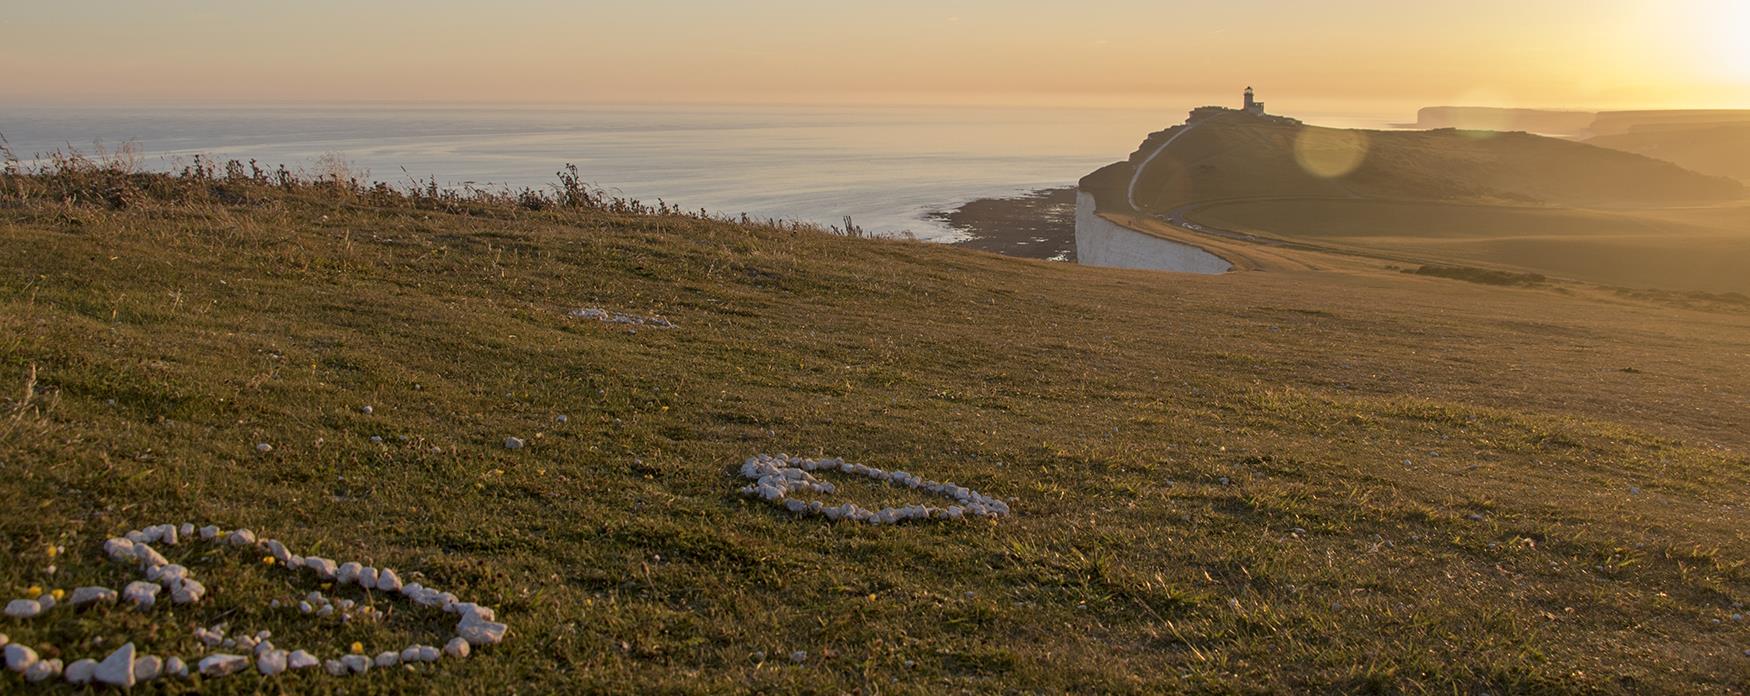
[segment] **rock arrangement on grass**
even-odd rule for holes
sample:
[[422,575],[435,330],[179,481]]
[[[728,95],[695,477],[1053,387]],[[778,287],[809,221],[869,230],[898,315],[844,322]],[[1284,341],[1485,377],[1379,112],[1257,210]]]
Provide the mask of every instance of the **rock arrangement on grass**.
[[659,316],[639,316],[613,312],[600,308],[591,307],[576,309],[569,312],[569,316],[579,319],[595,319],[605,323],[626,324],[640,326],[645,326],[658,329],[674,329],[679,327],[666,319]]
[[[798,514],[815,514],[834,521],[845,520],[880,525],[912,520],[943,519],[957,520],[969,517],[1001,518],[1010,514],[1010,507],[1004,502],[951,482],[936,482],[902,471],[891,472],[834,458],[816,460],[780,454],[776,456],[761,454],[744,460],[740,475],[755,482],[741,489],[741,494],[760,498]],[[804,500],[792,494],[807,493],[831,494],[837,491],[833,483],[817,480],[811,471],[836,470],[950,498],[959,504],[943,507],[916,505],[884,508],[872,511],[852,503],[831,506],[819,500]]]
[[[210,650],[238,651],[209,653],[191,662],[179,656],[137,655],[134,643],[127,643],[101,660],[81,659],[65,664],[59,659],[41,659],[35,650],[0,633],[6,668],[22,675],[27,682],[38,683],[60,677],[75,685],[96,684],[125,688],[160,677],[187,678],[196,673],[206,678],[220,678],[252,668],[266,676],[320,666],[333,676],[360,674],[376,668],[468,657],[474,647],[500,644],[509,630],[488,607],[460,600],[453,594],[403,580],[395,570],[296,554],[277,539],[260,540],[248,529],[227,530],[185,523],[152,525],[103,542],[103,551],[111,560],[137,566],[145,579],[128,583],[120,592],[106,587],[82,587],[65,596],[58,591],[9,601],[4,615],[23,622],[34,619],[58,607],[80,608],[120,602],[140,611],[149,610],[167,590],[172,603],[183,605],[199,603],[208,592],[188,568],[168,561],[153,545],[173,546],[198,541],[268,554],[262,562],[294,572],[307,572],[338,586],[353,584],[457,615],[456,634],[441,648],[419,644],[367,658],[355,642],[350,653],[323,661],[310,651],[281,649],[272,643],[268,631],[228,638],[222,626],[195,629],[195,636]],[[301,613],[327,616],[339,614],[344,621],[381,618],[380,611],[313,592],[296,605]]]

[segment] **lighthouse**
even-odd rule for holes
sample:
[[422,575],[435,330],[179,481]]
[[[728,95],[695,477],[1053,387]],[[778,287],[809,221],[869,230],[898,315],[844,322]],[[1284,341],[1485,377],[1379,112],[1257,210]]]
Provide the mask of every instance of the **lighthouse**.
[[1244,92],[1243,110],[1248,113],[1255,115],[1263,115],[1265,106],[1264,103],[1256,101],[1254,88],[1248,86]]

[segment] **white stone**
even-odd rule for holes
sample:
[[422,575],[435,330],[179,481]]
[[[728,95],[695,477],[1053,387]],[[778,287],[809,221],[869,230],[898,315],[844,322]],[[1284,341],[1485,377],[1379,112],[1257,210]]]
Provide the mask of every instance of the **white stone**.
[[180,678],[184,678],[188,676],[189,672],[188,664],[180,657],[172,656],[166,660],[163,671],[165,675]]
[[495,611],[489,607],[470,602],[459,602],[454,605],[452,612],[460,615],[463,623],[474,621],[496,621]]
[[399,653],[392,651],[386,651],[377,655],[374,660],[374,666],[381,668],[387,668],[395,666],[400,663],[400,658]]
[[201,659],[198,664],[198,669],[201,675],[212,678],[228,676],[249,667],[250,662],[249,658],[240,655],[224,654],[214,654]]
[[290,560],[292,555],[287,547],[280,541],[276,539],[270,539],[263,543],[270,554],[278,562],[285,563]]
[[335,578],[337,571],[337,564],[333,561],[328,559],[316,557],[305,557],[305,563],[306,567],[316,572],[319,577],[325,580],[331,580]]
[[795,651],[790,654],[789,659],[794,663],[800,664],[806,661],[808,656],[806,651]]
[[160,541],[165,544],[174,546],[179,544],[180,536],[178,528],[172,524],[164,524],[160,526]]
[[287,651],[270,649],[258,653],[256,660],[256,667],[263,676],[273,676],[288,670],[288,655]]
[[264,454],[269,453],[274,449],[269,443],[263,442],[257,444],[255,447],[257,452]]
[[151,582],[135,581],[125,586],[121,594],[122,598],[131,603],[137,608],[143,610],[151,607],[155,604],[157,596],[162,589],[160,585]]
[[402,582],[397,573],[391,569],[384,569],[379,572],[376,582],[376,588],[382,591],[389,592],[397,592],[403,587]]
[[157,582],[167,587],[173,586],[190,575],[188,569],[178,564],[168,564],[150,569],[146,574],[147,579]]
[[337,582],[344,584],[357,582],[359,578],[359,573],[363,567],[360,563],[349,561],[338,565],[336,577]]
[[133,560],[133,542],[125,537],[115,537],[105,541],[103,545],[103,552],[113,560]]
[[205,646],[210,648],[218,645],[225,639],[222,631],[207,628],[197,627],[194,632],[195,637],[202,642]]
[[194,538],[196,534],[196,527],[191,523],[185,523],[180,524],[179,531],[179,536],[185,538]]
[[471,647],[469,642],[463,638],[459,637],[454,637],[444,647],[443,652],[453,658],[459,659],[468,657],[471,651]]
[[349,672],[356,674],[362,674],[368,672],[372,664],[370,659],[362,655],[346,655],[340,660]]
[[488,621],[470,621],[466,619],[457,627],[457,634],[473,646],[493,645],[502,641],[507,632],[508,628],[505,624]]
[[291,670],[297,670],[309,668],[317,666],[321,662],[312,654],[303,650],[296,650],[289,654],[286,661],[287,668]]
[[358,575],[358,584],[366,588],[375,588],[377,583],[378,573],[377,568],[367,566],[361,568]]
[[147,569],[163,566],[168,564],[167,559],[149,545],[144,543],[135,543],[134,548],[135,558],[144,565]]
[[365,415],[372,415],[374,412],[374,408],[370,405],[365,405],[360,408],[360,412]]
[[8,617],[16,619],[25,619],[32,618],[42,613],[44,607],[35,599],[16,599],[10,601],[4,609],[4,614]]
[[417,647],[417,660],[423,662],[435,662],[439,660],[442,652],[434,646],[421,645]]
[[118,595],[114,590],[104,587],[88,586],[75,589],[69,598],[69,604],[74,607],[81,607],[96,603],[114,603]]
[[136,659],[134,666],[134,673],[136,680],[142,682],[154,680],[163,673],[164,659],[151,655],[146,655]]
[[70,683],[77,685],[86,685],[93,681],[97,664],[96,660],[88,659],[80,659],[66,666],[63,676]]
[[136,648],[132,642],[125,644],[113,652],[97,665],[94,675],[96,682],[128,689],[136,683],[135,666]]
[[62,661],[58,659],[44,659],[32,664],[22,673],[28,683],[40,683],[61,675],[62,669]]
[[31,665],[38,661],[38,654],[28,646],[12,643],[4,647],[5,664],[7,669],[21,673]]
[[228,543],[234,546],[251,546],[257,543],[256,535],[251,530],[245,529],[239,529],[232,532],[227,538]]
[[172,590],[172,601],[177,604],[190,604],[200,601],[204,596],[206,592],[204,585],[192,579],[184,579]]
[[509,450],[517,450],[521,449],[526,445],[525,441],[516,437],[506,437],[504,441],[504,447]]
[[199,529],[199,535],[202,541],[212,541],[218,538],[220,530],[217,526],[208,525]]

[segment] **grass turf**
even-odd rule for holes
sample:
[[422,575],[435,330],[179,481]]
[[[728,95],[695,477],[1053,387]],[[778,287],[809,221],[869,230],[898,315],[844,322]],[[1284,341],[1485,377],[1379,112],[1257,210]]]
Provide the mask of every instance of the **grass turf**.
[[[1251,273],[1209,278],[1073,267],[938,247],[595,207],[530,211],[503,202],[439,210],[349,193],[152,179],[151,193],[98,204],[13,195],[0,217],[0,537],[0,587],[120,585],[130,574],[98,560],[101,539],[145,524],[185,520],[246,527],[316,553],[375,562],[497,608],[512,637],[466,662],[338,680],[322,675],[240,676],[199,685],[205,690],[822,692],[1067,691],[1741,692],[1750,678],[1750,624],[1730,620],[1749,598],[1746,432],[1750,432],[1749,316],[1683,310],[1570,288],[1508,289],[1394,273]],[[223,621],[329,657],[356,639],[371,653],[447,635],[445,618],[400,607],[383,626],[323,624],[263,605],[318,589],[234,552],[187,558],[213,593],[206,604],[139,615],[117,610],[0,624],[9,636],[76,659],[134,639],[146,653],[195,655],[192,627]],[[874,528],[797,518],[734,494],[743,457],[775,451],[836,456],[971,486],[1015,505],[1009,521]],[[635,329],[567,316],[581,306],[669,317],[678,330]],[[920,500],[852,483],[860,502]],[[42,574],[52,544],[67,546],[53,577]]]

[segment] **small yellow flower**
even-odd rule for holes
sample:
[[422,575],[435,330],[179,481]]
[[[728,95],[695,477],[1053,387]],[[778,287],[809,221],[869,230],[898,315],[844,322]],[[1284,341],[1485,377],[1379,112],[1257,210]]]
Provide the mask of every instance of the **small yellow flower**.
[[63,600],[65,596],[65,591],[62,589],[56,588],[58,589],[53,589],[50,593],[51,595],[57,602]]
[[55,545],[51,545],[47,547],[47,554],[48,558],[53,559],[59,554],[59,550]]
[[351,644],[350,649],[351,653],[356,654],[362,654],[364,651],[364,647],[361,642],[356,642],[356,641]]
[[261,561],[265,565],[273,565],[276,563],[276,559],[271,556],[264,556]]
[[33,598],[41,595],[43,591],[42,587],[39,585],[33,585],[26,589],[25,595]]
[[495,469],[491,472],[497,476],[503,476],[505,472],[501,469]]

